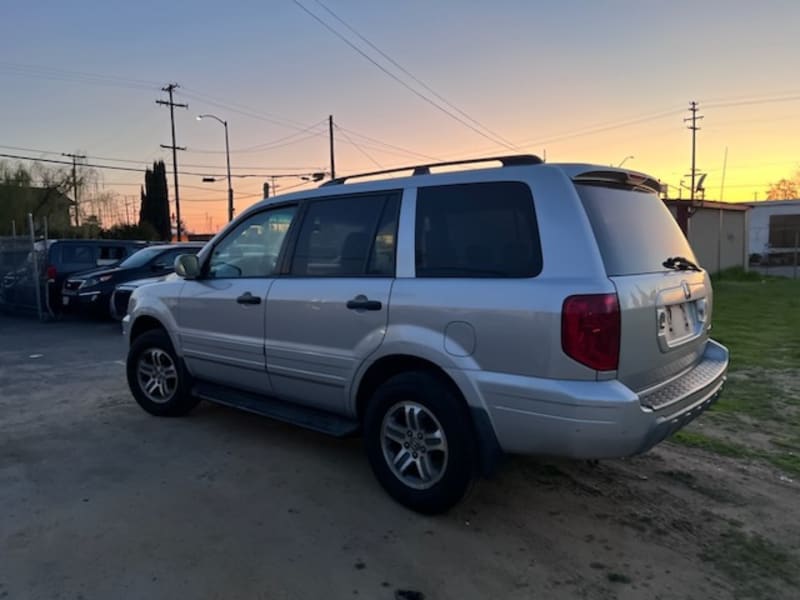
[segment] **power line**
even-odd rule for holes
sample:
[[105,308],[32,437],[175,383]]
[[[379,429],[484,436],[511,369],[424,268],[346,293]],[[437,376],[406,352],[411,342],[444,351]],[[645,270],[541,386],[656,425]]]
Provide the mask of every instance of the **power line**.
[[360,146],[351,140],[345,131],[341,129],[338,125],[335,125],[335,129],[341,133],[352,145],[368,159],[379,168],[383,168],[383,165],[376,160],[370,155]]
[[319,0],[314,1],[331,15],[335,19],[343,25],[371,48],[377,52],[386,60],[395,67],[446,105],[488,133],[493,137],[514,148],[514,144],[489,128],[446,99],[434,90],[428,85],[415,76],[386,53],[379,48],[322,2]]
[[774,103],[800,100],[800,95],[796,94],[792,95],[757,98],[746,100],[722,101],[705,103],[707,108],[721,108],[747,105],[760,104]]
[[[145,160],[127,159],[89,155],[85,157],[91,160],[99,160],[135,164],[148,164],[154,161],[149,160]],[[60,155],[63,154],[59,152],[15,146],[0,145],[0,148],[53,155]],[[276,169],[274,168],[254,166],[232,166],[231,168],[235,170],[237,169],[242,170],[247,169],[259,171],[264,170],[268,171]],[[282,169],[312,170],[322,170],[315,166],[304,165],[306,166],[287,166],[279,167]],[[182,163],[185,167],[217,169],[218,165]],[[183,170],[178,173],[184,174]]]
[[[276,177],[313,176],[315,172],[320,172],[324,169],[319,169],[314,171],[291,173],[259,173],[231,174],[235,178],[253,178]],[[71,161],[44,158],[4,153],[0,153],[0,158],[10,158],[12,159],[55,164],[72,165]],[[144,173],[146,167],[140,168],[88,163],[80,163],[83,167],[99,169],[140,173]],[[178,170],[178,174],[182,175],[197,176],[224,177],[226,173],[215,173]]]
[[11,63],[3,61],[0,64],[0,69],[14,74],[36,78],[87,84],[102,85],[132,89],[139,89],[151,91],[161,86],[157,82],[119,77],[78,71],[74,71],[36,65]]
[[271,123],[286,128],[301,131],[307,126],[282,117],[272,116],[267,116],[256,111],[240,105],[224,103],[198,93],[192,93],[187,91],[188,88],[184,88],[180,95],[188,98],[197,100],[203,103],[227,110],[247,117]]
[[[399,151],[403,154],[428,160],[432,160],[437,161],[442,159],[440,158],[420,153],[391,144],[382,141],[364,134],[355,131],[337,124],[339,128],[349,132],[352,135],[395,150]],[[391,153],[391,152],[384,150],[384,152]]]
[[515,147],[495,139],[465,120],[440,105],[411,86],[406,82],[387,69],[354,44],[343,35],[308,9],[298,0],[292,0],[296,5],[367,60],[391,78],[424,101],[476,133],[498,145],[502,146],[511,151],[517,151]]
[[[263,151],[285,146],[316,137],[326,135],[324,129],[315,132],[308,136],[295,140],[291,140],[308,132],[321,127],[325,123],[325,119],[295,133],[267,142],[239,149],[232,149],[230,153],[251,153]],[[189,152],[205,154],[220,154],[225,151],[203,149],[199,150],[190,148]]]

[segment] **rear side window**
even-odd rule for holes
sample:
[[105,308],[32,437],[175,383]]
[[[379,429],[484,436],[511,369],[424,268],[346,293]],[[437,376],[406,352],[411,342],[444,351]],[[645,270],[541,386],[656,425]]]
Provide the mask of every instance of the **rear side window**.
[[416,277],[461,277],[526,278],[538,275],[542,268],[542,256],[532,196],[528,186],[520,182],[491,182],[428,187],[418,189],[416,216]]
[[315,200],[310,203],[304,217],[291,265],[291,275],[313,277],[348,277],[370,275],[392,276],[394,272],[395,244],[399,198],[397,193],[382,193]]
[[91,266],[95,264],[95,256],[91,246],[83,245],[67,244],[62,247],[61,252],[61,259],[63,264],[83,264]]
[[668,209],[655,193],[591,184],[578,184],[576,187],[594,232],[608,276],[630,275],[664,271],[663,263],[668,257],[681,256],[696,262],[693,252],[683,233]]
[[124,259],[126,255],[125,248],[120,246],[99,246],[99,256],[97,260],[97,265],[102,266],[113,265]]

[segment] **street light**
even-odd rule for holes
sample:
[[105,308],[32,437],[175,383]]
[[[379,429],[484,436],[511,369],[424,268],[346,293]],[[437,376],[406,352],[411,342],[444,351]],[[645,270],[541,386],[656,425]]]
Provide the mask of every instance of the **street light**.
[[234,209],[232,183],[231,182],[230,155],[229,145],[228,126],[227,121],[224,120],[212,114],[201,114],[196,117],[198,121],[199,121],[207,117],[215,120],[223,125],[225,132],[225,140],[226,154],[227,170],[228,192],[228,214],[229,222],[233,220]]
[[618,168],[622,166],[627,160],[636,158],[632,155],[628,155],[630,156],[626,156],[617,166]]

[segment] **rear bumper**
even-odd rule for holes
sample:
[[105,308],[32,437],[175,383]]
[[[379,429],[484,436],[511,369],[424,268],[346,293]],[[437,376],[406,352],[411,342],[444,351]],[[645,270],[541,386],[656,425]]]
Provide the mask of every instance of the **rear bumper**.
[[[510,453],[549,455],[593,459],[628,456],[644,452],[685,426],[715,402],[726,379],[729,352],[721,345],[709,339],[702,360],[689,370],[658,388],[639,395],[618,381],[571,381],[540,379],[482,372],[475,373],[477,387],[487,408],[498,442],[503,450]],[[652,402],[658,394],[659,404]]]

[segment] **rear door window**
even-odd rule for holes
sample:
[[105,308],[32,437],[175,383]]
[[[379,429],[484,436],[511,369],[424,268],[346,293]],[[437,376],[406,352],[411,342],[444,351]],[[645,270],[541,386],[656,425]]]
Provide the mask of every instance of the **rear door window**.
[[350,277],[370,275],[377,276],[392,276],[394,272],[395,243],[399,200],[399,192],[327,198],[311,201],[306,210],[291,263],[291,275],[305,277]]
[[595,235],[607,272],[609,276],[631,275],[664,271],[663,263],[668,257],[680,256],[696,262],[692,249],[674,218],[656,193],[594,184],[577,184],[576,188],[581,199]]
[[532,195],[529,187],[521,182],[490,182],[427,187],[419,188],[417,195],[415,260],[417,277],[458,277],[525,278],[538,275],[542,268],[542,257]]

